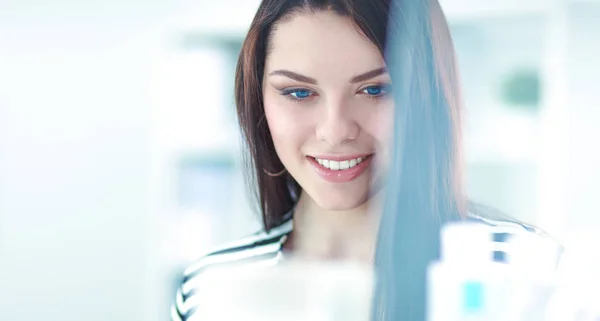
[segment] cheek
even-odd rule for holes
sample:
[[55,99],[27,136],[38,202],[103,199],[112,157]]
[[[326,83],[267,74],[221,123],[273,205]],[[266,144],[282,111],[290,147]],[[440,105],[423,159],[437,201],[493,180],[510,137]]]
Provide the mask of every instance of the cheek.
[[[298,106],[289,106],[273,100],[265,99],[265,116],[276,148],[279,154],[284,150],[297,149],[308,139],[310,132],[309,120],[303,113],[293,110]],[[284,158],[286,155],[280,155],[280,158]]]
[[383,146],[389,147],[392,142],[393,136],[394,122],[394,118],[393,107],[385,110],[378,121],[379,124],[378,129],[376,136]]
[[393,104],[384,106],[380,106],[376,112],[373,112],[368,115],[363,115],[362,118],[364,120],[361,127],[376,141],[378,148],[387,147],[391,144],[393,136],[394,114]]
[[389,160],[393,139],[394,113],[394,107],[392,103],[390,106],[386,106],[383,108],[379,108],[377,112],[369,115],[369,117],[363,117],[364,121],[362,125],[363,129],[372,137],[375,142],[375,152],[379,155],[378,159],[378,163],[385,168],[389,162]]

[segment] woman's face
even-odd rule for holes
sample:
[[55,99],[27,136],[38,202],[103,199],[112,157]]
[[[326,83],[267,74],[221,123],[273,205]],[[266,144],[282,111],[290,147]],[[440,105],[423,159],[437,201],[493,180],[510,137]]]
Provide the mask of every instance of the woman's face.
[[271,49],[267,56],[263,82],[264,108],[276,151],[284,166],[313,200],[321,207],[328,210],[350,210],[363,204],[369,199],[371,182],[380,178],[382,166],[392,123],[393,102],[389,90],[391,80],[381,53],[376,46],[360,33],[358,28],[349,19],[329,12],[295,14],[292,18],[278,24],[271,35]]

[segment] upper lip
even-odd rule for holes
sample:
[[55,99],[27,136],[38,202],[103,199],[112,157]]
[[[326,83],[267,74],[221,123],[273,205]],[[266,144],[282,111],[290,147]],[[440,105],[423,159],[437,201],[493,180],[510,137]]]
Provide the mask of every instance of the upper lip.
[[342,161],[355,159],[360,158],[364,158],[368,156],[372,155],[372,153],[363,153],[361,154],[354,154],[338,155],[340,154],[334,155],[323,155],[325,154],[317,155],[308,155],[311,157],[321,159],[337,161]]

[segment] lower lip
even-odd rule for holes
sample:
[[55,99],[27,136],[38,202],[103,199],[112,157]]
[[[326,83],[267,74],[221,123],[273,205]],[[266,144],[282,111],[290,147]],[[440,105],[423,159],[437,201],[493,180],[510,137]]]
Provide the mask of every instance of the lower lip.
[[333,170],[326,168],[319,164],[315,158],[311,157],[307,157],[309,161],[319,176],[321,176],[325,180],[329,182],[336,183],[342,183],[352,181],[358,177],[371,165],[372,154],[364,159],[361,163],[351,168],[343,170]]

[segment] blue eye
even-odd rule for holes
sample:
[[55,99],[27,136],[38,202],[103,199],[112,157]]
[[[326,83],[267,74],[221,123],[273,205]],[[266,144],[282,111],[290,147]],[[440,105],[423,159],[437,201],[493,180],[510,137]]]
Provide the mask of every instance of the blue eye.
[[294,92],[290,94],[296,98],[301,99],[308,98],[311,94],[311,92],[307,90],[297,90]]
[[368,95],[373,97],[377,97],[382,96],[388,93],[387,87],[382,85],[375,85],[364,88],[362,92]]
[[311,90],[303,89],[285,89],[287,90],[283,90],[281,94],[295,100],[303,100],[308,98],[314,94]]

